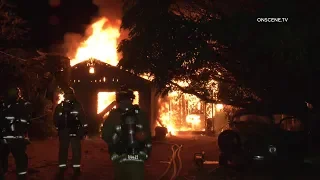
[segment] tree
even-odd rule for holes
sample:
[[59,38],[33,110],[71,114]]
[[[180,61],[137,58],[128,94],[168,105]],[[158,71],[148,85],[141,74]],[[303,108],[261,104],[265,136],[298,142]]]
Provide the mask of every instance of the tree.
[[[281,104],[304,103],[308,89],[312,83],[303,80],[309,79],[309,74],[317,71],[318,64],[307,57],[310,52],[307,48],[309,30],[301,24],[309,25],[310,10],[306,3],[299,3],[286,1],[276,2],[272,0],[260,1],[213,1],[203,0],[175,1],[171,0],[159,1],[146,1],[142,0],[136,1],[124,1],[122,24],[123,29],[129,30],[129,38],[120,43],[119,50],[124,55],[119,65],[126,69],[132,70],[138,74],[150,73],[155,77],[154,81],[158,88],[167,90],[178,86],[171,81],[175,80],[186,80],[190,82],[190,86],[181,88],[207,101],[214,99],[210,93],[212,87],[204,86],[213,80],[220,83],[224,89],[220,93],[221,100],[229,104],[239,104],[254,100],[276,102]],[[289,23],[257,23],[257,17],[289,17]],[[302,84],[297,87],[297,81]]]
[[[20,17],[15,14],[15,6],[7,1],[1,0],[0,5],[0,29],[1,27],[0,36],[0,61],[1,67],[0,72],[2,77],[7,77],[1,79],[2,86],[11,84],[12,82],[16,82],[21,84],[26,76],[23,76],[25,69],[25,65],[27,60],[24,58],[29,58],[30,54],[21,48],[23,44],[23,42],[27,39],[29,30],[31,30],[27,26],[27,22]],[[1,91],[6,90],[4,86]],[[17,56],[13,56],[13,54]]]
[[33,113],[33,118],[35,118],[30,135],[43,136],[50,135],[54,128],[51,114],[55,103],[55,98],[54,96],[57,86],[67,84],[61,82],[68,82],[68,76],[61,75],[67,79],[59,78],[59,70],[63,68],[68,71],[67,63],[69,66],[69,59],[60,55],[43,53],[31,48],[26,48],[29,42],[29,36],[31,29],[26,26],[29,24],[15,13],[15,6],[11,4],[8,5],[7,2],[1,1],[0,6],[0,25],[1,29],[0,34],[0,70],[1,82],[1,94],[5,94],[7,87],[12,85],[21,87],[22,89],[24,97],[33,103],[34,112]]
[[28,34],[30,30],[25,20],[17,15],[15,11],[15,6],[13,3],[9,3],[9,1],[1,0],[0,5],[0,25],[1,29],[0,34],[0,46],[15,47],[21,47],[22,43],[23,42],[28,39]]

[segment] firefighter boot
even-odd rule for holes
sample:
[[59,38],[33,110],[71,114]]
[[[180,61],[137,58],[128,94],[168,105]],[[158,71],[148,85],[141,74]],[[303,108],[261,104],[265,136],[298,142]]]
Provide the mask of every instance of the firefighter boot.
[[27,175],[25,174],[21,175],[19,175],[17,176],[17,180],[27,180]]
[[59,168],[58,172],[56,176],[56,179],[59,180],[63,180],[64,179],[64,175],[67,168]]
[[73,171],[74,176],[78,176],[81,175],[81,169],[79,168],[74,168]]
[[79,168],[74,168],[73,171],[73,175],[72,179],[75,180],[76,180],[80,177],[81,173],[81,169]]

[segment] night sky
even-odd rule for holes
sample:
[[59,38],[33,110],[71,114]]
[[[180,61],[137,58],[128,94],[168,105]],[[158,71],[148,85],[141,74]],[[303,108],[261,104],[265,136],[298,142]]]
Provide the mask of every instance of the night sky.
[[[32,44],[37,48],[42,48],[47,49],[53,44],[63,43],[64,34],[68,32],[83,33],[92,20],[100,15],[111,15],[118,18],[121,18],[121,4],[121,0],[106,0],[107,2],[102,1],[104,0],[94,0],[95,2],[93,4],[92,0],[60,0],[60,4],[58,0],[16,0],[17,10],[18,14],[29,22],[32,30]],[[96,5],[97,3],[99,7]]]

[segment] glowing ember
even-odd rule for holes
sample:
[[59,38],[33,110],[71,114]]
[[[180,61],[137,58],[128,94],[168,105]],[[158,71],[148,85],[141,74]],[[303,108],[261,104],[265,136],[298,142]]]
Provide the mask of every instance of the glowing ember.
[[186,120],[186,122],[192,124],[192,125],[196,125],[200,124],[201,120],[200,121],[200,116],[198,115],[189,114],[191,115],[187,115]]
[[172,126],[171,125],[167,125],[166,127],[168,131],[169,134],[166,135],[177,135],[176,129]]
[[144,74],[140,75],[140,77],[149,81],[151,81],[155,78],[151,75],[149,74]]
[[216,104],[216,107],[217,111],[221,111],[223,108],[223,104]]
[[90,74],[94,74],[95,72],[95,71],[94,67],[90,67],[89,72]]
[[59,93],[58,96],[58,104],[60,104],[64,99],[64,93]]
[[71,66],[73,66],[84,61],[86,61],[91,58],[97,59],[98,60],[109,64],[115,67],[118,63],[118,59],[117,47],[118,39],[120,36],[120,24],[116,27],[112,26],[109,22],[107,18],[101,18],[101,19],[92,24],[90,28],[92,32],[90,36],[84,41],[80,45],[77,50],[75,55],[70,62]]

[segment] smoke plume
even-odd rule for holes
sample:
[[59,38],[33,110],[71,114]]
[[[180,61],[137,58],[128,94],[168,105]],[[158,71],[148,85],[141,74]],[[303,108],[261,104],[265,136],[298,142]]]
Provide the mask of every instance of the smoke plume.
[[[115,23],[118,25],[120,24],[119,21],[121,22],[122,14],[122,1],[118,0],[93,0],[93,3],[97,6],[99,7],[99,15],[102,16],[106,17],[112,22],[110,23]],[[119,43],[122,39],[124,39],[128,37],[128,32],[122,30],[121,33],[121,35],[119,39]]]
[[[106,28],[108,26],[118,27],[120,29],[122,14],[122,1],[118,0],[93,0],[93,4],[94,4],[98,7],[99,11],[99,16],[97,17],[92,18],[91,24],[89,25],[88,26],[86,31],[84,35],[82,35],[74,33],[66,33],[64,37],[64,43],[63,48],[67,57],[72,58],[73,58],[76,53],[76,51],[80,44],[91,35],[91,32],[90,25],[98,20],[103,17],[106,17],[109,21],[105,24]],[[123,39],[127,38],[128,33],[124,31],[121,31],[121,34],[118,40],[118,44]]]
[[94,4],[99,7],[99,15],[106,17],[111,21],[116,21],[121,19],[122,15],[122,1],[118,0],[93,0],[93,4]]

